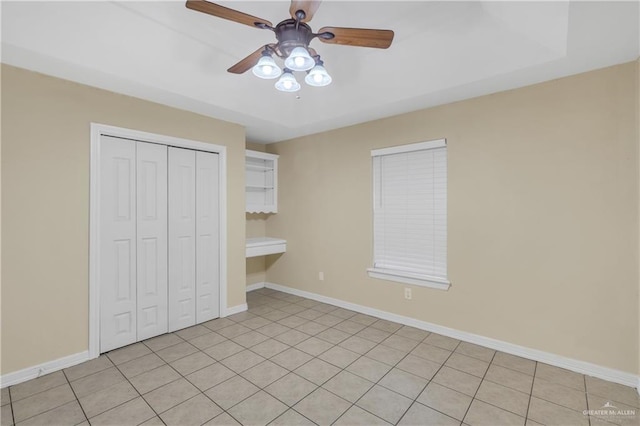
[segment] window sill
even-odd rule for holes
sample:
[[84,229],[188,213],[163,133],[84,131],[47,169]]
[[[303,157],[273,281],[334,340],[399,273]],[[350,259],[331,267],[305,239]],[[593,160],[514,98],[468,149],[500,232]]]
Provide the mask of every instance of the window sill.
[[367,270],[369,277],[385,280],[409,284],[443,290],[448,290],[451,285],[449,281],[427,276],[396,271],[385,269],[369,268]]

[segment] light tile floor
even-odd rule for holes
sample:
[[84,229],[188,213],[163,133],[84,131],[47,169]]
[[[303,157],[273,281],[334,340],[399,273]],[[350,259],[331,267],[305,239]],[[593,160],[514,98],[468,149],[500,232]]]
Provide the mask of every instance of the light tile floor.
[[72,425],[81,424],[104,425],[238,425],[389,425],[574,425],[640,425],[640,415],[589,416],[582,413],[586,410],[599,410],[607,403],[627,412],[640,412],[640,401],[634,389],[420,330],[266,288],[247,294],[249,311],[154,338],[107,353],[94,360],[2,390],[1,425]]

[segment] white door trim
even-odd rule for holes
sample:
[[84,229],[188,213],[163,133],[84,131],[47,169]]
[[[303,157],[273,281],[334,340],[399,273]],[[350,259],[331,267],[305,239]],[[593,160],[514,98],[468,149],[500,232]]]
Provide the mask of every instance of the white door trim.
[[227,316],[227,195],[226,150],[225,146],[150,133],[96,123],[91,123],[90,156],[90,218],[89,225],[90,229],[89,242],[89,360],[99,356],[100,326],[99,320],[100,316],[100,253],[99,249],[100,233],[100,211],[99,207],[100,193],[100,136],[104,135],[158,144],[216,153],[220,156],[219,179],[220,188],[219,192],[220,202],[219,209],[220,231],[219,236],[220,251],[220,317]]

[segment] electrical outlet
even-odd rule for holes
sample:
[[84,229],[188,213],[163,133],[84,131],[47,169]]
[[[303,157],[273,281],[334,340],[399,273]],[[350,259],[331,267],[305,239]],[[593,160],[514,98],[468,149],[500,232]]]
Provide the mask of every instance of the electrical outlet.
[[405,288],[404,291],[404,295],[405,299],[410,300],[412,299],[412,289],[410,288]]
[[324,274],[323,272],[319,272],[318,277],[319,281],[324,281]]

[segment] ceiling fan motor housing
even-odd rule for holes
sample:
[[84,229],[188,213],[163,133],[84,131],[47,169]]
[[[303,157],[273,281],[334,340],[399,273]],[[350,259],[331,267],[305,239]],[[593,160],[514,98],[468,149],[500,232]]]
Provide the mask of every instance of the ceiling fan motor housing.
[[283,57],[288,57],[293,49],[296,47],[303,47],[307,48],[314,35],[310,27],[306,24],[293,19],[289,19],[281,22],[277,25],[274,31],[278,42],[278,48]]

